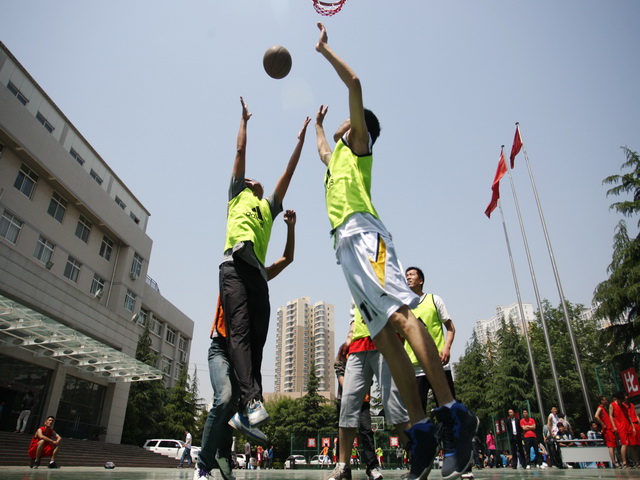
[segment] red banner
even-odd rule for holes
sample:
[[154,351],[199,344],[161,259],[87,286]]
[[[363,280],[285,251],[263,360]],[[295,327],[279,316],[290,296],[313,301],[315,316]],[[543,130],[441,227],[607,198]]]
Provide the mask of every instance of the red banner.
[[316,438],[308,438],[307,441],[307,448],[315,448],[316,446]]
[[628,369],[621,372],[621,375],[625,390],[629,397],[635,396],[640,394],[640,386],[637,375],[634,367]]

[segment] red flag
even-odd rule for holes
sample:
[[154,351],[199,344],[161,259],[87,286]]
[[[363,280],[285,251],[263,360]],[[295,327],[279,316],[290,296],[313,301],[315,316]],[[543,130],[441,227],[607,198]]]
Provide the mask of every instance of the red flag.
[[497,206],[498,200],[500,198],[499,189],[499,183],[501,179],[507,171],[507,167],[504,155],[504,149],[502,149],[501,152],[494,180],[492,186],[492,197],[490,203],[485,210],[485,214],[490,218],[490,215]]
[[519,130],[519,126],[520,125],[516,124],[516,130],[515,134],[512,148],[510,156],[510,161],[511,169],[514,169],[514,164],[515,158],[520,151],[523,145],[520,134]]

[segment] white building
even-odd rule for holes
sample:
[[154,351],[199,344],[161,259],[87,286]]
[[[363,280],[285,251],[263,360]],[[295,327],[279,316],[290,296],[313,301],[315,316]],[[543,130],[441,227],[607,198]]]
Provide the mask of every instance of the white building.
[[[153,240],[146,234],[150,213],[4,45],[0,43],[0,401],[5,401],[1,429],[14,429],[16,417],[8,413],[19,409],[26,391],[34,392],[36,402],[28,427],[30,434],[49,415],[56,415],[56,429],[63,437],[90,438],[99,427],[106,427],[106,441],[118,443],[121,437],[131,381],[162,379],[168,385],[174,384],[182,368],[188,364],[194,322],[160,294],[157,284],[147,276]],[[158,368],[153,368],[135,360],[136,344],[146,322],[150,323],[153,348],[159,356]]]
[[310,368],[314,369],[319,382],[318,389],[319,393],[328,398],[333,398],[335,394],[335,376],[333,367],[334,357],[334,306],[321,301],[311,304],[310,297],[302,297],[288,302],[277,309],[276,356],[275,378],[274,387],[275,393],[286,394],[296,398],[307,392],[307,384]]
[[[495,340],[497,331],[500,330],[502,319],[508,322],[510,319],[522,334],[522,326],[520,310],[517,302],[507,306],[500,305],[496,307],[496,315],[490,319],[484,320],[477,320],[475,327],[476,336],[481,343],[486,343],[490,339]],[[535,322],[536,319],[532,304],[528,303],[523,303],[524,318],[527,326],[529,322]]]

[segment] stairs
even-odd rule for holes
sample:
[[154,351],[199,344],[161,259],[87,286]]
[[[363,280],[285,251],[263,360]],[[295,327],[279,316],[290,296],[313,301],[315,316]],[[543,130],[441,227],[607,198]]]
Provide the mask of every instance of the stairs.
[[[89,467],[103,466],[107,461],[111,461],[118,467],[176,468],[179,463],[179,460],[151,452],[135,445],[127,445],[115,444],[93,441],[63,438],[59,452],[55,461],[62,467],[78,466]],[[0,466],[25,466],[29,464],[27,452],[31,439],[31,435],[8,432],[0,432]],[[45,468],[50,459],[42,459],[41,468]]]

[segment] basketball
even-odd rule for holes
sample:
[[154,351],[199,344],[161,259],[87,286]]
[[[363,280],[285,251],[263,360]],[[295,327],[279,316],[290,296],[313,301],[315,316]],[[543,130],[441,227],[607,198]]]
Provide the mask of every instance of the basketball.
[[263,59],[263,65],[266,72],[269,76],[275,79],[281,79],[287,76],[291,69],[292,63],[292,59],[290,53],[285,47],[277,45],[268,49],[265,53]]

